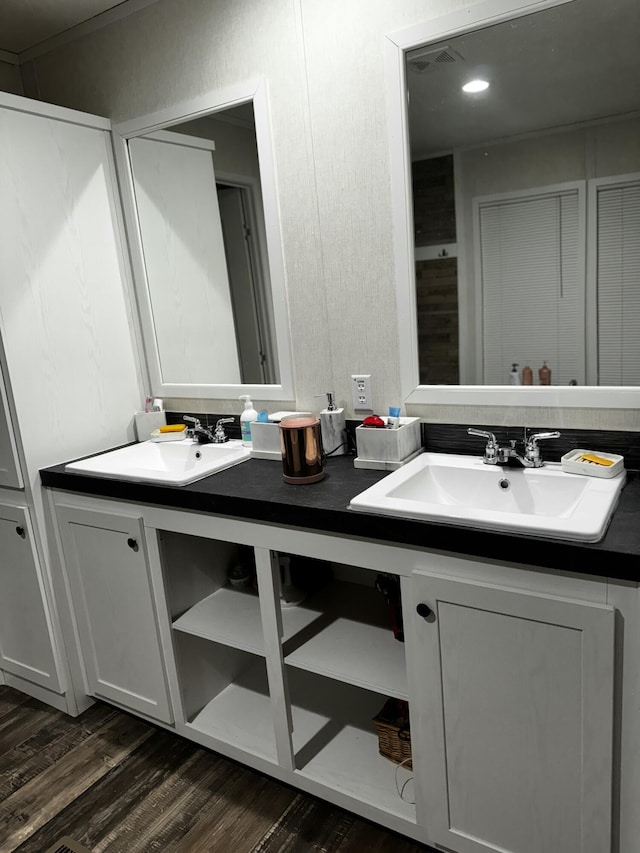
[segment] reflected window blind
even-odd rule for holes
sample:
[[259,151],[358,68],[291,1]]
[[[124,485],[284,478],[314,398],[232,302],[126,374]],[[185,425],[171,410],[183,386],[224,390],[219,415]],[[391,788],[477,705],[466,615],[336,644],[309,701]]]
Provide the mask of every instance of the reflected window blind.
[[577,189],[547,196],[532,196],[481,205],[479,210],[482,289],[484,382],[488,384],[506,384],[512,363],[518,363],[520,372],[526,364],[533,369],[534,384],[538,384],[538,371],[545,360],[552,372],[552,384],[567,384],[574,379],[581,385],[585,380],[584,320],[584,281],[580,274],[579,213]]
[[598,223],[597,257],[598,351],[598,385],[640,385],[640,184],[599,189],[597,209]]

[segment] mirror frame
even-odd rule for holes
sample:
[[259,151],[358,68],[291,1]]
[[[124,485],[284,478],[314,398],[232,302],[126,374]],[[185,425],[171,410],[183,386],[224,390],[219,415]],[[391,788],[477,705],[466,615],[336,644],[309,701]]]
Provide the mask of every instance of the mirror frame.
[[640,404],[640,388],[629,386],[568,386],[527,386],[419,385],[417,318],[415,291],[415,260],[413,240],[413,207],[405,57],[407,52],[431,42],[439,42],[477,29],[580,0],[539,0],[533,3],[522,0],[484,0],[472,6],[387,35],[385,41],[385,66],[391,177],[393,228],[393,247],[398,314],[400,375],[402,399],[409,404],[465,405],[484,406],[608,408],[637,408]]
[[[294,400],[291,342],[279,212],[277,200],[275,171],[268,108],[266,82],[260,77],[227,88],[213,90],[200,96],[113,126],[112,133],[116,163],[121,189],[125,224],[128,234],[136,298],[142,331],[143,346],[153,396],[170,398],[213,399],[235,399],[243,393],[260,400]],[[142,242],[137,213],[133,177],[128,148],[128,139],[168,129],[172,126],[214,114],[250,101],[253,105],[266,238],[266,242],[280,383],[276,384],[199,384],[163,382]]]

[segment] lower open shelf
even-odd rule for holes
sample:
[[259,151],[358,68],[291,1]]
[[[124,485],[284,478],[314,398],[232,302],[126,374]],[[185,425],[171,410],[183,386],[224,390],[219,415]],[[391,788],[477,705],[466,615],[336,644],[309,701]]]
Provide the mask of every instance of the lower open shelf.
[[378,749],[378,739],[372,720],[384,704],[384,700],[379,694],[289,667],[287,673],[291,705],[296,773],[415,824],[415,806],[406,800],[413,800],[413,782],[407,784],[402,799],[398,791],[407,779],[412,778],[412,772],[380,755]]
[[176,649],[179,662],[183,707],[187,727],[275,764],[277,760],[272,707],[269,693],[265,661],[262,657],[187,634],[176,633]]

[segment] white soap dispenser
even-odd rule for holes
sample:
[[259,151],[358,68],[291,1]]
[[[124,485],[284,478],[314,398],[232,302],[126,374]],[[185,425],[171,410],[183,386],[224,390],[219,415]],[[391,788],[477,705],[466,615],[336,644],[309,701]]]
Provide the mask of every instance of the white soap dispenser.
[[334,396],[333,392],[326,392],[327,402],[326,408],[322,409],[319,414],[324,455],[331,456],[345,455],[348,451],[347,439],[344,408],[336,408],[334,401]]
[[244,401],[244,410],[240,417],[241,437],[243,445],[250,447],[252,446],[251,431],[251,426],[252,422],[256,421],[258,417],[258,413],[253,406],[250,395],[240,395],[239,399]]
[[520,377],[518,371],[518,366],[517,362],[512,364],[512,369],[509,375],[509,384],[515,386],[519,386],[521,383]]

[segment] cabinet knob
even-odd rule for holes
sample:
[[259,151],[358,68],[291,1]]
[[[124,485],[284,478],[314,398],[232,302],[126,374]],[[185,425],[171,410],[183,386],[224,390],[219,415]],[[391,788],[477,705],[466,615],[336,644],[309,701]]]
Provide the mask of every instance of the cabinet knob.
[[16,526],[16,532],[20,537],[24,539],[26,535],[24,527],[20,526]]
[[127,540],[127,544],[132,550],[137,551],[138,551],[138,544],[135,538],[128,538]]
[[432,614],[431,608],[425,603],[419,603],[416,608],[416,612],[422,617],[426,619]]

